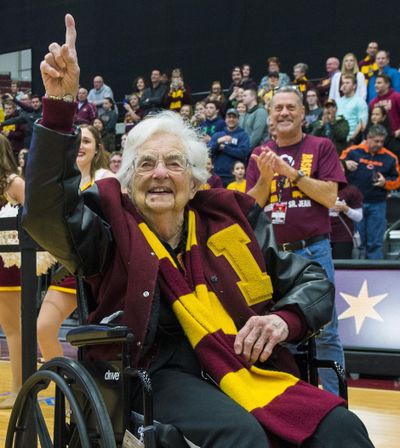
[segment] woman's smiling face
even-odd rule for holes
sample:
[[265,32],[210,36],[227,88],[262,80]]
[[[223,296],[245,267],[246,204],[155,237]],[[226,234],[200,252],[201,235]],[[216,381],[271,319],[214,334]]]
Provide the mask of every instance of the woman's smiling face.
[[[135,164],[137,167],[133,172],[131,187],[133,201],[138,209],[144,216],[148,216],[152,215],[152,220],[156,219],[164,214],[182,214],[186,205],[196,192],[195,184],[190,167],[184,163],[185,167],[182,171],[178,172],[171,171],[166,165],[166,161],[181,160],[186,161],[186,152],[182,141],[174,135],[165,133],[160,133],[152,136],[139,148]],[[142,165],[141,161],[146,159],[147,156],[152,161],[157,160],[154,169],[147,172],[142,172],[138,167]]]
[[96,143],[95,139],[93,135],[88,128],[82,128],[81,133],[81,142],[78,154],[76,161],[78,166],[80,170],[85,166],[90,166],[91,163],[95,155],[96,149]]

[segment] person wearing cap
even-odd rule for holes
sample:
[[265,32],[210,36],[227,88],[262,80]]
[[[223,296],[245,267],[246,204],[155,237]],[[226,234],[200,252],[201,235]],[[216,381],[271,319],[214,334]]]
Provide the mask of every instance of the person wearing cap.
[[232,168],[236,160],[242,161],[245,165],[251,150],[249,136],[239,125],[239,113],[235,108],[227,109],[225,121],[226,125],[224,130],[216,133],[212,137],[208,145],[214,166],[214,171],[222,180],[225,187],[234,180]]
[[313,123],[311,133],[312,134],[319,137],[325,137],[331,140],[335,146],[339,156],[347,146],[347,138],[349,131],[349,125],[346,119],[341,115],[337,115],[337,106],[335,100],[329,98],[324,105],[322,118],[319,120]]

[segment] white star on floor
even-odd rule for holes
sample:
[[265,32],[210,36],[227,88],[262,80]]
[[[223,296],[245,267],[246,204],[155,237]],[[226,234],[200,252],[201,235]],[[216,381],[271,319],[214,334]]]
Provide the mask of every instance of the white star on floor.
[[364,280],[358,296],[354,296],[340,292],[339,293],[349,306],[337,319],[343,319],[355,317],[356,333],[359,334],[365,319],[368,317],[379,321],[383,321],[383,319],[374,308],[377,304],[387,297],[388,293],[370,297],[368,294],[368,289],[367,280]]

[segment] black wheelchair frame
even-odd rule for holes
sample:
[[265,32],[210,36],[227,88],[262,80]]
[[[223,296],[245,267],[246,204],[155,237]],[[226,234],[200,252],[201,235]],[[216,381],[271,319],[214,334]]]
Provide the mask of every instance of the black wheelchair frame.
[[[188,448],[186,441],[176,428],[171,425],[162,424],[153,420],[153,404],[151,382],[146,371],[130,367],[130,347],[134,340],[134,335],[127,327],[113,324],[112,320],[119,315],[111,316],[98,325],[84,325],[88,314],[88,303],[82,279],[78,279],[78,310],[80,325],[68,333],[67,340],[70,344],[78,348],[78,361],[65,358],[56,358],[46,363],[25,382],[18,396],[10,418],[6,440],[5,448],[23,448],[36,446],[36,437],[32,443],[32,421],[41,447],[72,448],[113,448],[129,446],[151,448]],[[318,382],[318,368],[329,368],[334,370],[338,378],[341,397],[347,400],[347,389],[346,376],[342,366],[333,361],[316,359],[315,339],[312,337],[298,348],[303,352],[296,356],[302,379],[317,386]],[[120,352],[113,361],[89,361],[85,359],[85,353],[92,345],[120,344]],[[55,385],[54,413],[52,419],[54,429],[48,427],[40,403],[39,393],[47,389],[51,383]],[[138,380],[143,390],[143,414],[137,414],[131,410],[133,383]]]

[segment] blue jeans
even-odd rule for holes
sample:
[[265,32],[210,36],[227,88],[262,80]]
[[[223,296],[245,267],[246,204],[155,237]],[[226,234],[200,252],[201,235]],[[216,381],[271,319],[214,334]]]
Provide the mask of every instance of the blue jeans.
[[384,233],[386,229],[386,201],[373,203],[363,203],[363,219],[358,223],[356,223],[356,229],[359,231],[361,239],[361,245],[360,250],[362,254],[364,253],[367,259],[383,259],[383,243]]
[[[338,332],[338,321],[336,309],[334,305],[331,321],[321,329],[320,333],[316,337],[316,341],[317,355],[319,359],[324,359],[338,361],[344,368],[344,353],[342,344]],[[332,254],[329,239],[325,239],[299,250],[293,252],[308,259],[319,263],[325,270],[330,281],[334,284],[334,268],[332,258]],[[339,391],[338,386],[338,381],[335,373],[329,369],[319,369],[319,377],[324,389],[338,395]]]

